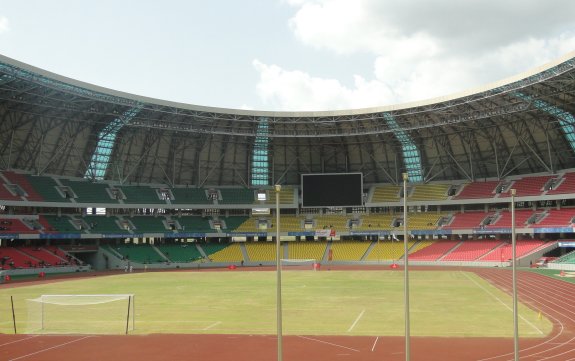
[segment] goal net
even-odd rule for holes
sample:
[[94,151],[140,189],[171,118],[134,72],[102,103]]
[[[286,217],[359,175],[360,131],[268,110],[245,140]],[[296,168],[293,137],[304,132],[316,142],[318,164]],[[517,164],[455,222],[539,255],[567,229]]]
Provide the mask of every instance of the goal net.
[[318,268],[317,266],[318,264],[316,259],[280,259],[282,270],[293,270],[298,269],[305,270],[317,270]]
[[131,294],[100,294],[98,295],[43,295],[34,299],[27,299],[28,319],[26,333],[79,334],[116,334],[127,333],[135,329],[135,296]]

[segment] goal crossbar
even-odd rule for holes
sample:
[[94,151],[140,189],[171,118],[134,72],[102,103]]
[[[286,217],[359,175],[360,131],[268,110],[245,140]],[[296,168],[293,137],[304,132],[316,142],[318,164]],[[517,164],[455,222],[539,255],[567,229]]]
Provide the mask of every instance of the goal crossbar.
[[118,328],[125,324],[125,333],[135,329],[135,294],[45,294],[33,299],[27,299],[28,303],[30,329],[42,332],[66,333],[71,332],[77,333],[108,332],[119,332]]

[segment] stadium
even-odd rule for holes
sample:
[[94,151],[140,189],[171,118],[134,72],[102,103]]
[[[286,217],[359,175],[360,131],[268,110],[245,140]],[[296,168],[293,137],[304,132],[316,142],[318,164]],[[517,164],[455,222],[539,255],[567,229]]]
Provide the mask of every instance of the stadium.
[[[402,269],[409,259],[411,280],[411,347],[414,360],[513,360],[512,267],[518,266],[520,359],[531,360],[575,360],[572,335],[575,330],[575,289],[570,279],[575,270],[575,57],[573,52],[553,62],[479,89],[427,101],[374,108],[341,111],[295,112],[254,111],[197,106],[143,97],[84,83],[0,55],[0,250],[2,286],[0,294],[0,356],[14,360],[57,359],[127,359],[156,360],[189,358],[251,360],[275,359],[278,326],[284,333],[284,359],[405,360]],[[284,325],[276,319],[276,265],[283,273]]]

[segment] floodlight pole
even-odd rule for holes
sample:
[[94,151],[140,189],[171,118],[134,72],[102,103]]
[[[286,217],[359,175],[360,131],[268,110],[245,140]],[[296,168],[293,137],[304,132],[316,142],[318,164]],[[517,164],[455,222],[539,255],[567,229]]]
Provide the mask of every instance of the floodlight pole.
[[518,318],[518,311],[517,288],[516,261],[516,240],[515,217],[515,201],[516,189],[511,189],[511,219],[512,227],[511,231],[512,243],[512,275],[513,309],[514,335],[514,361],[519,361]]
[[408,264],[408,233],[407,210],[407,189],[408,173],[402,173],[403,181],[403,219],[404,241],[404,296],[405,318],[405,360],[408,361],[410,360],[410,317],[409,294],[409,287]]
[[277,316],[277,361],[283,361],[282,322],[281,281],[281,255],[280,232],[280,217],[279,200],[279,196],[281,189],[281,185],[277,184],[274,187],[275,191],[276,211],[276,260],[277,288],[276,304]]

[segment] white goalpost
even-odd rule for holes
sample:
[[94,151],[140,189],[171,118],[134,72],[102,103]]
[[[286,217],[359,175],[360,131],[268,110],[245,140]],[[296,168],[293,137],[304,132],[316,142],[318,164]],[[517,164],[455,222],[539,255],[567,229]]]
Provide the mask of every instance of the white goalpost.
[[281,259],[280,261],[283,270],[295,269],[310,270],[317,270],[318,263],[316,259]]
[[54,295],[42,295],[34,299],[27,299],[28,318],[26,333],[85,334],[118,334],[123,333],[127,334],[135,329],[135,295],[131,294],[68,294]]

